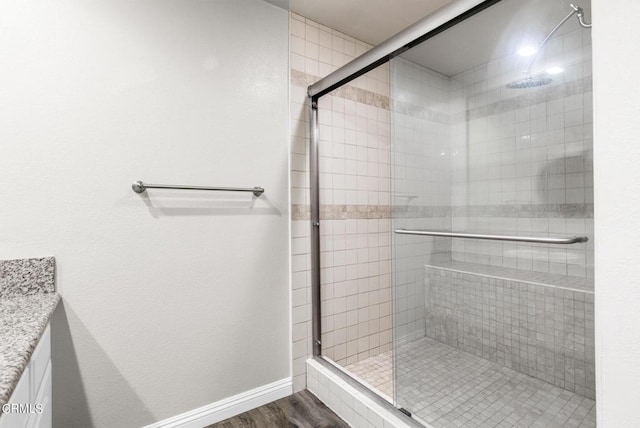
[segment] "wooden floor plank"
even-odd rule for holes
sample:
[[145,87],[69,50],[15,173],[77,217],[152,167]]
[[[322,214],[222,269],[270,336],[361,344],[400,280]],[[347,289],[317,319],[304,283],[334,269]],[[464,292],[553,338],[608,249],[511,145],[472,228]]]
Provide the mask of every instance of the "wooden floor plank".
[[314,428],[348,428],[347,424],[310,392],[305,390],[228,419],[206,427],[209,428]]

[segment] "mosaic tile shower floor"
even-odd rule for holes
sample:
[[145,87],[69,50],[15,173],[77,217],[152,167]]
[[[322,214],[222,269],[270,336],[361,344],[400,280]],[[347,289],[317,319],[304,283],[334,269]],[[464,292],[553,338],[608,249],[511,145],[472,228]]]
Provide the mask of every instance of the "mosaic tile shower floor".
[[[438,428],[461,427],[534,427],[539,428],[596,427],[595,401],[552,385],[508,368],[427,338],[401,345],[399,365],[400,403],[422,420]],[[393,397],[392,356],[390,351],[345,367],[352,373],[388,397]]]

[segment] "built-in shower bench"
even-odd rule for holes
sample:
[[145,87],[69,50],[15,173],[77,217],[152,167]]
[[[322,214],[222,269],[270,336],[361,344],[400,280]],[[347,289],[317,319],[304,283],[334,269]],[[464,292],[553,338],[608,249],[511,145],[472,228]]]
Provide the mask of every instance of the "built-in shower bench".
[[593,293],[594,279],[590,278],[564,275],[545,272],[541,272],[475,263],[456,261],[445,261],[426,265],[424,266],[427,268],[484,276],[490,278],[516,281],[522,283],[589,293]]
[[425,308],[427,337],[508,367],[589,398],[595,398],[595,389],[593,283],[592,279],[453,261],[425,266]]

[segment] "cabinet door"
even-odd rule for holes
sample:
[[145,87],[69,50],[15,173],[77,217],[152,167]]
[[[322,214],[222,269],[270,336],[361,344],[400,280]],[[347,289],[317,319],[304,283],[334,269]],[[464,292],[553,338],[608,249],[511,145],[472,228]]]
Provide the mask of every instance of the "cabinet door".
[[44,331],[33,353],[29,364],[31,372],[31,389],[30,402],[35,403],[39,403],[36,400],[41,384],[43,384],[46,376],[45,373],[50,362],[51,347],[50,326],[48,325]]
[[[25,405],[30,403],[30,368],[29,364],[25,369],[6,406],[10,407],[13,404]],[[20,413],[14,410],[7,413],[3,413],[0,417],[0,428],[21,428],[26,427],[29,417],[29,413]]]
[[31,414],[29,419],[28,428],[52,428],[52,408],[51,397],[52,393],[51,370],[51,362],[49,360],[38,392],[34,401],[34,404],[42,404],[42,412],[40,413]]
[[[8,402],[8,413],[0,414],[0,428],[52,428],[52,409],[51,398],[52,394],[50,348],[50,327],[47,326],[22,375]],[[36,404],[40,404],[42,409],[41,413],[36,413]],[[11,409],[12,404],[21,405],[21,409]]]

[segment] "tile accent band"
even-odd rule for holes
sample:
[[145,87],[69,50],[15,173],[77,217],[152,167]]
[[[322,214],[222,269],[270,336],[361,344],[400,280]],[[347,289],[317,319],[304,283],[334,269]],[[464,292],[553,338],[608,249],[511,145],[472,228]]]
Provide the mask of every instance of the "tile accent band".
[[[390,100],[388,96],[383,95],[349,85],[345,85],[333,91],[331,95],[367,105],[369,105],[388,110],[390,109]],[[296,86],[306,88],[311,83],[320,79],[321,78],[301,71],[291,69],[291,83]]]
[[[453,216],[457,218],[464,217],[493,217],[516,218],[593,218],[593,203],[585,204],[531,204],[460,206],[456,207],[446,206],[401,206],[379,205],[320,205],[320,219],[325,220],[411,218],[436,218]],[[303,204],[294,204],[292,208],[292,220],[310,220],[310,206]]]

